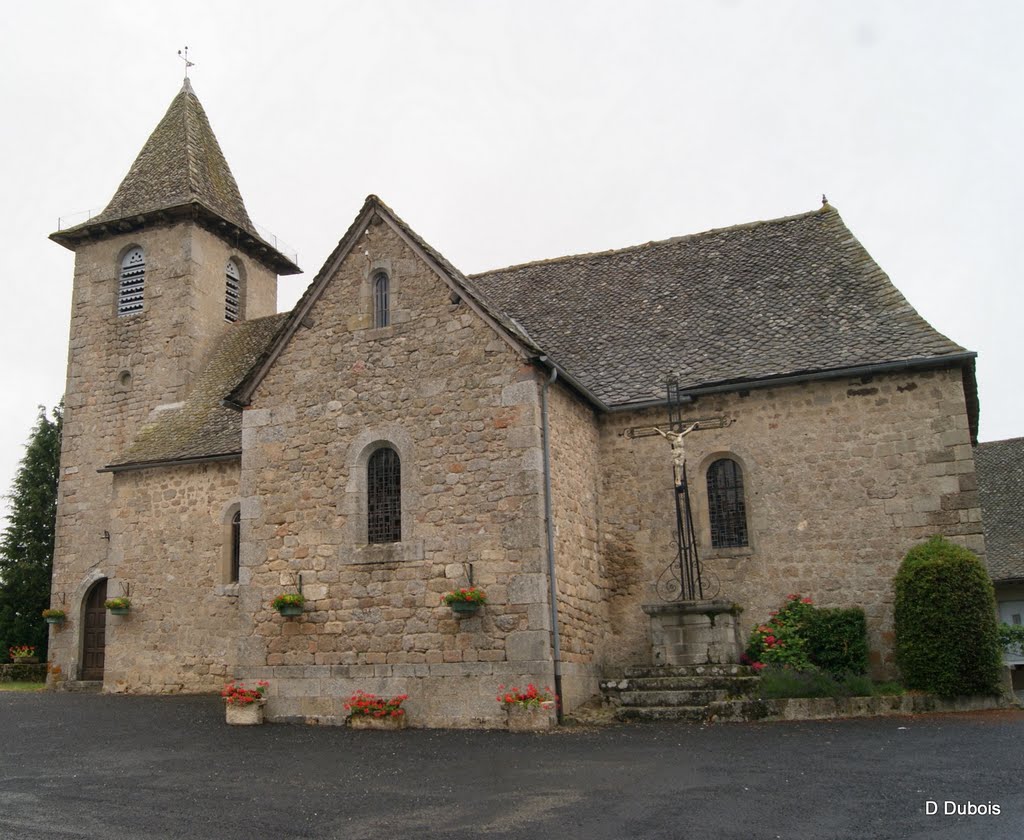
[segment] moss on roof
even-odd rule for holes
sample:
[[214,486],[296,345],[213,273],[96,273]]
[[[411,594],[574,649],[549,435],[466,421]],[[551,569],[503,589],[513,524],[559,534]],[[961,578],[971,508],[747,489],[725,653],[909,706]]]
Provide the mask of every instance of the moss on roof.
[[89,220],[90,225],[112,221],[162,209],[198,202],[238,227],[253,233],[255,229],[246,209],[239,189],[202,106],[187,79],[182,88],[145,144],[108,205],[99,216]]
[[797,216],[736,226],[613,251],[564,257],[491,271],[468,277],[490,302],[523,327],[549,355],[608,406],[664,398],[665,377],[676,376],[683,389],[887,363],[961,356],[966,350],[936,331],[915,311],[844,224],[835,208],[829,206]]
[[238,323],[231,326],[213,349],[207,365],[195,382],[185,402],[178,407],[171,407],[158,411],[155,417],[141,428],[132,443],[122,456],[107,467],[112,471],[176,461],[222,457],[241,454],[241,411],[222,406],[223,397],[231,392],[272,340],[287,317],[287,312],[272,316]]

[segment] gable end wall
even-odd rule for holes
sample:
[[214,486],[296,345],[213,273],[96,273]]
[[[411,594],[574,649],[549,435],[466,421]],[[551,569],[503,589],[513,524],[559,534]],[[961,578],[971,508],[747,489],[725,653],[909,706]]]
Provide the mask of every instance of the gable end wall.
[[[244,577],[251,582],[241,596],[240,676],[271,680],[269,715],[337,722],[345,717],[344,703],[354,690],[407,694],[411,725],[500,725],[504,714],[495,700],[498,684],[551,683],[550,624],[544,558],[539,393],[538,377],[484,321],[462,304],[452,304],[448,287],[387,225],[377,225],[345,258],[311,310],[311,327],[300,327],[261,382],[243,416],[242,507]],[[402,458],[403,525],[401,543],[367,546],[363,524],[367,448],[387,441]],[[468,585],[471,563],[474,583],[486,590],[490,603],[474,618],[458,619],[439,601],[444,591]],[[373,329],[369,279],[380,266],[392,275],[393,326]],[[300,574],[307,607],[300,619],[284,619],[268,606],[275,594],[297,588]]]

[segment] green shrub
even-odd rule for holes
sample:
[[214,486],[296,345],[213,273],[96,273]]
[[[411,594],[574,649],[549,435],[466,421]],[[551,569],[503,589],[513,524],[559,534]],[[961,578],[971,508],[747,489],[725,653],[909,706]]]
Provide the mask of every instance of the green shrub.
[[868,652],[866,622],[863,610],[856,608],[817,608],[809,613],[804,631],[806,653],[812,664],[835,676],[846,674],[866,674],[868,667]]
[[780,609],[772,613],[768,621],[753,628],[745,653],[744,661],[758,667],[762,665],[787,665],[798,670],[821,669],[838,678],[846,674],[864,674],[867,670],[867,646],[866,623],[863,611],[859,609],[816,608],[810,599],[797,594],[790,594]]
[[767,623],[756,626],[752,632],[745,653],[745,661],[754,664],[756,669],[764,665],[784,665],[800,670],[809,670],[812,666],[805,649],[804,629],[814,609],[809,598],[802,598],[797,593],[789,596],[781,609],[772,613]]
[[839,678],[839,684],[843,692],[843,696],[856,696],[861,697],[874,695],[876,692],[874,683],[870,678],[863,674],[858,674],[850,673]]
[[760,672],[760,697],[773,699],[790,698],[815,698],[840,696],[841,690],[839,684],[828,674],[815,670],[795,670],[789,667],[767,666]]
[[993,587],[985,568],[972,552],[941,537],[935,537],[913,548],[906,555],[894,580],[895,600],[895,653],[907,688],[932,692],[944,696],[1000,693],[1001,652],[997,628]]
[[1004,649],[1009,653],[1019,655],[1024,655],[1024,625],[1012,625],[1005,623],[1001,623],[998,628],[998,635],[1000,648]]
[[874,683],[868,676],[857,674],[847,674],[837,677],[815,668],[801,671],[785,666],[769,665],[760,672],[759,692],[761,697],[767,699],[800,698],[839,698],[902,694],[904,689],[897,683]]

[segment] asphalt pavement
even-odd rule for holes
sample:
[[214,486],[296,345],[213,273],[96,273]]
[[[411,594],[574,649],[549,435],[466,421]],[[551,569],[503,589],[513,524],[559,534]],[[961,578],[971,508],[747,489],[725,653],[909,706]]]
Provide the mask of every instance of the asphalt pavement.
[[1024,836],[1024,775],[1021,771],[1024,713],[1017,711],[821,722],[711,725],[641,724],[562,729],[544,734],[452,730],[352,731],[343,728],[272,724],[256,727],[227,727],[219,697],[144,697],[0,692],[0,837],[5,838],[175,838],[232,840],[274,838],[588,838],[682,838],[756,840],[763,838],[900,838],[1018,840]]

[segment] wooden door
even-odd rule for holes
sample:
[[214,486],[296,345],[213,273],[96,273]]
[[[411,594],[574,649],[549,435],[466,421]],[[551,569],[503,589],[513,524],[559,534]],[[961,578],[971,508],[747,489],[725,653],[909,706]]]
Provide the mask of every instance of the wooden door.
[[86,599],[84,621],[83,657],[82,680],[102,680],[104,671],[106,610],[104,606],[107,588],[105,579],[96,583],[89,592]]

